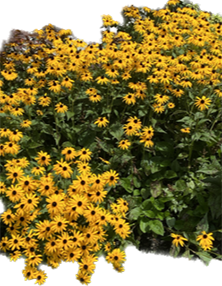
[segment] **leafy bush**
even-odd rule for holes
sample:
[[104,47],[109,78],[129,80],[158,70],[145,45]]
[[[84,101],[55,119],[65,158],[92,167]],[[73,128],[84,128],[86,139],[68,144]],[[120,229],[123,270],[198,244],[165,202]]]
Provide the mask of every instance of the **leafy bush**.
[[[164,9],[152,10],[146,7],[138,8],[132,6],[123,8],[124,25],[120,25],[108,15],[103,15],[102,43],[87,43],[74,37],[71,31],[58,28],[50,24],[32,33],[16,30],[12,31],[11,39],[5,44],[1,53],[0,97],[1,107],[0,153],[1,157],[1,185],[0,194],[8,209],[1,216],[4,233],[1,238],[0,248],[14,259],[22,255],[26,257],[28,262],[23,274],[29,279],[36,278],[41,285],[47,276],[36,267],[41,261],[56,268],[61,260],[68,260],[71,252],[80,265],[80,272],[76,277],[83,283],[89,283],[97,257],[105,252],[107,262],[111,262],[117,271],[123,271],[124,249],[129,243],[141,250],[165,252],[175,257],[182,255],[190,259],[199,258],[208,266],[210,259],[222,259],[221,236],[222,229],[221,190],[221,149],[222,45],[222,25],[220,19],[200,10],[196,5],[185,4],[177,0],[170,0]],[[89,214],[91,209],[99,211],[96,221]],[[75,236],[83,237],[87,243],[75,243]],[[49,234],[43,234],[44,227],[51,229]],[[110,31],[111,26],[117,28],[116,33]],[[24,240],[32,242],[24,245]]]

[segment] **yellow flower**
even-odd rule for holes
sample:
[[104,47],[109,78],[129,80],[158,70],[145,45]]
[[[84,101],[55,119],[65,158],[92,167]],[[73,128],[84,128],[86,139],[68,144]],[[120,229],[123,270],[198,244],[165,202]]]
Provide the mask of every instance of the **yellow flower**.
[[182,131],[180,132],[186,133],[190,133],[190,129],[191,128],[188,127],[180,129]]
[[118,147],[124,150],[130,148],[128,147],[132,144],[126,139],[125,140],[121,140],[119,143]]
[[60,102],[57,104],[56,103],[56,108],[54,109],[58,112],[56,113],[65,113],[68,109],[68,107]]
[[104,117],[100,117],[93,123],[96,124],[100,127],[104,126],[104,127],[110,122]]
[[196,240],[197,241],[201,240],[200,241],[200,245],[204,250],[211,249],[212,247],[212,240],[214,240],[214,238],[212,236],[213,233],[208,233],[208,234],[204,231],[202,231],[202,235],[199,235]]
[[183,248],[184,243],[183,240],[187,241],[189,240],[185,238],[180,235],[179,235],[172,233],[171,232],[171,237],[172,237],[175,239],[171,242],[175,245],[176,245],[177,248],[179,243]]
[[195,104],[201,111],[205,109],[207,109],[210,107],[207,105],[210,105],[211,101],[210,99],[205,97],[206,96],[202,96],[202,98],[198,97],[197,98]]

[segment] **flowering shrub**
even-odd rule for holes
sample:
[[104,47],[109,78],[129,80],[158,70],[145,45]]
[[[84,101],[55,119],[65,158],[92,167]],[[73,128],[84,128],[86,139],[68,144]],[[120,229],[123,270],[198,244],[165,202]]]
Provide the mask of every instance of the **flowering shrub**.
[[[124,22],[122,26],[108,15],[103,15],[102,43],[87,43],[73,37],[70,30],[59,29],[50,24],[31,34],[15,30],[9,43],[5,45],[1,55],[0,96],[1,108],[0,112],[1,120],[0,140],[1,171],[0,194],[8,209],[1,215],[2,224],[6,225],[0,244],[0,248],[15,259],[22,255],[26,257],[27,265],[23,273],[27,279],[36,278],[39,285],[45,281],[46,274],[36,267],[43,261],[56,268],[61,260],[78,261],[80,268],[77,278],[83,283],[88,284],[95,267],[94,263],[100,254],[105,253],[107,261],[112,263],[117,272],[123,271],[122,264],[125,260],[124,248],[132,242],[138,249],[151,251],[164,250],[173,256],[196,257],[208,264],[212,258],[222,259],[221,236],[221,159],[222,35],[222,25],[218,19],[194,6],[184,4],[177,0],[169,0],[165,8],[156,11],[148,8],[123,7]],[[110,31],[111,26],[117,28],[116,33]]]

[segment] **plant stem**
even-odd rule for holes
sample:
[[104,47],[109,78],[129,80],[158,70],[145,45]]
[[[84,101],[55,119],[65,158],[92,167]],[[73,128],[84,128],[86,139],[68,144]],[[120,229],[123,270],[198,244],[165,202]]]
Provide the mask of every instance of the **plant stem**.
[[[191,158],[193,149],[193,145],[195,140],[192,140],[189,151],[188,164],[188,168],[192,167],[191,166]],[[194,134],[196,133],[197,128],[199,121],[199,119],[198,119],[195,127]]]

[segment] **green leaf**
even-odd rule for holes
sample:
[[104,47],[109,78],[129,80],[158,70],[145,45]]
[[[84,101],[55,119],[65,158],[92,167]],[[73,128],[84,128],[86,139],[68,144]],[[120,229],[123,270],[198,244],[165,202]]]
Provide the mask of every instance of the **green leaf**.
[[208,204],[210,208],[213,220],[214,219],[218,219],[222,214],[222,210],[221,205],[222,197],[221,193],[221,192],[217,194],[219,195],[214,194],[210,194],[209,198],[208,199]]
[[212,260],[212,256],[207,252],[196,252],[196,253],[204,263],[208,266],[211,260]]
[[160,210],[164,209],[165,206],[164,203],[157,199],[156,201],[156,198],[153,202],[153,205],[157,210],[162,211]]
[[63,148],[70,147],[74,147],[75,149],[75,147],[71,142],[67,141],[65,142],[63,142],[62,146]]
[[166,222],[168,226],[168,227],[173,228],[175,224],[175,218],[173,217],[168,217],[166,218]]
[[95,137],[96,133],[94,130],[88,129],[80,133],[80,135],[78,139],[78,141],[80,145],[86,147],[84,148],[89,148],[90,145],[95,141]]
[[145,200],[142,204],[142,207],[146,210],[152,207],[152,201],[151,203],[150,199]]
[[202,112],[196,112],[194,118],[195,121],[198,119],[205,117],[204,116]]
[[116,124],[111,125],[109,131],[110,134],[119,141],[120,141],[121,138],[124,133],[123,127],[122,124],[118,123],[114,123]]
[[166,132],[162,129],[163,128],[158,127],[156,127],[155,130],[157,132],[164,133],[168,133]]
[[[183,152],[179,154],[177,158],[178,159],[183,159],[188,157],[188,154]],[[181,148],[185,147],[185,144],[182,143],[180,144],[176,147]],[[180,147],[178,146],[181,145]]]
[[28,147],[30,149],[31,149],[37,148],[43,145],[41,143],[33,142],[29,144]]
[[196,141],[198,141],[200,138],[202,134],[203,133],[198,132],[194,133],[191,137],[191,140]]
[[150,186],[150,191],[153,197],[155,198],[159,196],[162,192],[162,184],[159,182],[152,182]]
[[117,117],[119,116],[119,115],[118,111],[114,109],[114,112]]
[[162,160],[164,161],[160,162],[160,166],[162,167],[166,167],[170,166],[171,161],[169,160]]
[[196,230],[201,230],[199,231],[204,230],[205,230],[207,233],[209,228],[208,219],[208,212],[207,212],[197,225]]
[[92,110],[87,110],[84,118],[85,118],[85,119],[89,117],[89,115],[94,115],[95,112]]
[[100,148],[106,152],[108,153],[109,151],[107,147],[107,144],[99,138],[97,137],[96,136],[96,141]]
[[152,220],[150,221],[149,222],[149,226],[152,231],[159,235],[163,236],[164,234],[164,228],[162,222],[161,222],[158,220]]
[[125,178],[120,179],[120,183],[123,188],[128,192],[130,193],[133,192],[133,187],[131,185],[131,181],[129,177]]
[[129,218],[131,220],[137,220],[138,218],[142,213],[142,211],[140,207],[137,207],[135,208],[130,211]]
[[56,134],[58,133],[54,133],[54,138],[57,145],[59,145],[59,142],[61,138],[61,133]]
[[177,160],[174,160],[171,164],[170,166],[173,171],[178,172],[180,170],[180,166]]
[[148,195],[149,197],[150,191],[147,187],[146,189],[144,188],[141,189],[141,194],[143,198],[143,199],[147,199]]
[[180,179],[181,180],[177,180],[175,184],[176,189],[179,191],[185,191],[187,187],[187,186],[184,180]]
[[162,141],[164,142],[157,142],[155,145],[155,150],[157,151],[166,152],[164,153],[168,152],[167,153],[169,152],[170,154],[173,148],[172,144],[171,143],[167,141]]
[[155,213],[151,210],[145,210],[144,209],[143,214],[149,217],[150,218],[156,218],[156,217]]
[[138,181],[137,177],[133,176],[133,181],[134,185],[136,188],[140,188],[141,184],[139,180]]
[[146,115],[146,114],[147,113],[142,110],[138,110],[138,113],[139,117],[142,117]]
[[172,170],[167,170],[164,175],[165,177],[165,178],[169,179],[177,177],[177,174]]
[[71,117],[74,117],[75,113],[70,111],[68,111],[66,112],[67,118],[68,121]]
[[139,189],[135,189],[133,192],[133,196],[139,196],[140,194],[140,190]]
[[147,217],[143,217],[140,219],[140,223],[139,221],[140,228],[143,233],[146,233],[149,229],[149,225],[150,219],[146,218]]
[[170,250],[170,255],[174,257],[177,257],[178,253],[179,255],[180,249],[180,245],[177,246],[177,247],[174,245],[173,244]]

